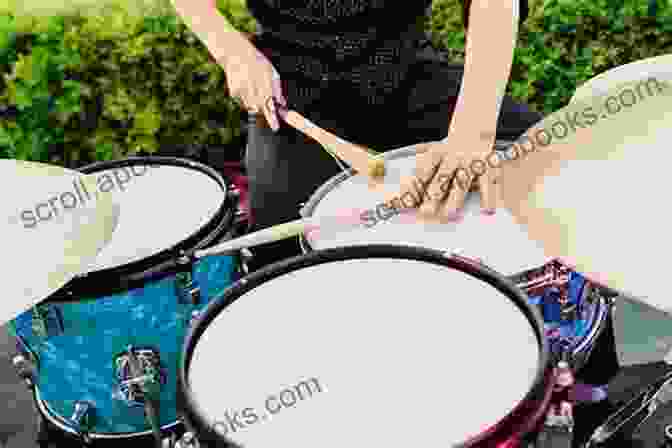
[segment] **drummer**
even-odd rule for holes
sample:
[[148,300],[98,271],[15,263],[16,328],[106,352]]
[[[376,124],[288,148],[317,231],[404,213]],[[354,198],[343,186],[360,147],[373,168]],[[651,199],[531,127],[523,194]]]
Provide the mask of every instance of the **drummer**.
[[[300,1],[247,0],[247,6],[262,29],[253,39],[234,29],[216,10],[213,0],[172,0],[176,9],[225,71],[231,96],[238,98],[250,114],[246,160],[255,230],[296,219],[301,205],[321,185],[340,170],[338,164],[319,145],[280,123],[275,102],[285,105],[341,138],[381,151],[448,138],[448,142],[432,145],[426,155],[418,157],[418,174],[426,178],[431,201],[425,199],[420,212],[431,217],[445,217],[461,207],[464,195],[460,188],[445,189],[446,182],[462,162],[465,168],[474,159],[482,160],[490,153],[495,137],[514,140],[543,117],[539,114],[503,95],[510,74],[518,27],[528,15],[527,0],[504,1],[466,0],[461,12],[469,32],[465,66],[448,63],[430,44],[424,33],[424,20],[432,1],[403,2],[398,0]],[[300,253],[297,242],[289,240],[256,248],[254,268]],[[494,212],[494,184],[497,170],[490,169],[480,179],[484,211]]]

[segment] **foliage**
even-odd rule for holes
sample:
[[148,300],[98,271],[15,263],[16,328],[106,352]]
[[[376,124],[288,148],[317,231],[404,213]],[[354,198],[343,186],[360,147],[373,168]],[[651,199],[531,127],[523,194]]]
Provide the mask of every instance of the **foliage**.
[[0,41],[2,45],[0,52],[0,72],[2,76],[2,88],[0,94],[0,106],[5,117],[0,124],[0,156],[4,157],[39,161],[58,160],[59,154],[63,154],[63,129],[62,124],[66,122],[80,110],[80,83],[65,78],[65,73],[80,62],[79,54],[64,43],[64,20],[54,16],[44,23],[39,34],[28,34],[20,33],[12,16],[0,16]]
[[[223,72],[200,42],[166,6],[168,0],[145,0],[148,6],[140,13],[140,2],[133,0],[101,0],[92,5],[89,0],[77,0],[76,4],[88,4],[75,12],[0,15],[0,156],[53,162],[75,167],[92,161],[113,159],[141,153],[152,153],[164,146],[203,144],[221,146],[236,143],[240,137],[241,112],[228,95]],[[599,73],[624,63],[670,52],[672,45],[672,8],[666,0],[534,0],[529,18],[521,29],[508,90],[509,94],[543,112],[548,113],[566,105],[577,86]],[[426,24],[433,43],[456,61],[463,59],[465,37],[458,0],[436,0]],[[236,27],[247,32],[254,32],[255,23],[248,13],[243,0],[217,0],[218,7]],[[24,4],[53,1],[48,5],[67,4],[70,0],[27,0]]]
[[84,84],[83,96],[89,123],[71,122],[66,131],[66,139],[70,146],[76,147],[83,153],[77,154],[76,160],[91,159],[91,153],[95,152],[95,159],[117,158],[140,153],[155,153],[162,145],[195,144],[226,144],[239,134],[240,112],[228,96],[222,71],[196,37],[174,16],[140,18],[127,15],[121,10],[102,17],[77,18],[66,33],[67,43],[82,53],[82,62],[72,74]]
[[[642,0],[540,0],[531,4],[530,16],[520,30],[508,91],[514,98],[544,113],[550,113],[562,107],[568,103],[576,87],[602,71],[637,60],[668,53],[672,48],[672,7],[664,0],[649,2]],[[465,40],[461,17],[453,12],[459,10],[459,0],[447,0],[434,3],[432,16],[427,23],[435,46],[446,50],[453,60],[463,60]]]

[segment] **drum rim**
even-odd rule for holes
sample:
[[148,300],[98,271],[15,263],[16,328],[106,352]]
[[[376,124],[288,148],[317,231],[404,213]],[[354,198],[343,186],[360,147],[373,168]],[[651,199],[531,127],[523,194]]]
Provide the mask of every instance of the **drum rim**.
[[[43,398],[37,385],[33,392],[33,399],[36,405],[38,413],[58,430],[74,438],[78,438],[77,432],[67,423],[67,419],[52,409],[49,405],[48,401]],[[115,441],[128,440],[140,438],[148,438],[153,437],[153,433],[151,429],[137,432],[113,433],[89,432],[87,436],[96,441]],[[162,433],[178,432],[183,424],[178,418],[176,420],[161,426]]]
[[98,162],[79,168],[78,172],[85,174],[93,174],[106,170],[141,165],[159,165],[172,166],[196,171],[208,176],[219,185],[223,193],[223,200],[216,213],[208,222],[185,239],[148,257],[125,264],[88,273],[77,277],[46,300],[53,302],[63,302],[79,300],[81,296],[102,296],[139,287],[165,273],[177,272],[175,261],[181,252],[188,253],[208,246],[224,235],[231,226],[235,213],[231,184],[213,168],[192,160],[174,157],[155,156],[131,157],[117,160]]
[[444,252],[425,248],[388,245],[359,245],[318,250],[267,266],[238,281],[211,301],[188,330],[185,338],[178,363],[177,382],[178,410],[195,429],[199,439],[212,442],[222,441],[222,436],[216,434],[210,425],[214,424],[196,401],[189,385],[189,371],[194,351],[203,334],[217,316],[242,296],[258,286],[283,275],[305,268],[333,262],[358,259],[387,258],[421,261],[439,265],[458,271],[487,283],[512,301],[524,315],[535,333],[539,349],[539,357],[534,378],[523,398],[516,405],[508,415],[503,416],[499,421],[490,423],[489,427],[480,434],[474,435],[461,446],[469,447],[495,436],[505,428],[510,429],[508,423],[519,427],[517,420],[525,412],[530,413],[527,407],[532,403],[536,403],[535,412],[545,406],[549,388],[549,370],[551,359],[549,344],[544,335],[543,321],[539,312],[527,302],[527,296],[506,277],[487,267],[463,258],[450,255]]
[[[338,186],[345,181],[357,174],[353,169],[349,169],[338,174],[332,177],[319,187],[310,197],[300,211],[301,217],[306,218],[312,217],[317,207],[327,194],[334,190]],[[388,151],[382,154],[383,160],[395,160],[416,155],[418,147],[425,145],[427,143],[417,143],[417,144],[406,146]],[[304,254],[318,249],[313,248],[308,239],[304,234],[298,236],[300,247]],[[512,140],[495,140],[494,145],[494,149],[501,151],[505,151],[516,142]]]

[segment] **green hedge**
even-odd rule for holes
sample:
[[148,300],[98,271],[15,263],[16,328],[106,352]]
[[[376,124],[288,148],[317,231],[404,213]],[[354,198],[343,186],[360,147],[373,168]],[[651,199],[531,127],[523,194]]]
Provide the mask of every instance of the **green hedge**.
[[[211,59],[206,49],[173,14],[141,15],[120,7],[105,5],[104,14],[64,13],[59,16],[0,16],[0,124],[0,157],[52,162],[72,167],[98,160],[114,159],[136,154],[152,153],[164,146],[204,144],[218,146],[239,145],[241,111],[228,96],[223,72]],[[520,35],[509,90],[514,97],[545,113],[554,111],[566,104],[577,86],[597,73],[628,62],[670,52],[672,44],[672,10],[666,1],[570,0],[537,0]],[[436,0],[427,27],[433,41],[456,61],[463,58],[464,36],[458,0]],[[241,0],[218,0],[219,9],[239,28],[251,32],[255,25]]]

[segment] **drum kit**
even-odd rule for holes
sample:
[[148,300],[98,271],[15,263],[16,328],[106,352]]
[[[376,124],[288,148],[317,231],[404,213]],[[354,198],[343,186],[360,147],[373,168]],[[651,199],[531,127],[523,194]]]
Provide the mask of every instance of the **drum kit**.
[[[75,171],[27,162],[2,161],[5,178],[23,187],[8,202],[7,244],[15,244],[24,261],[7,267],[16,285],[1,308],[18,346],[14,364],[31,389],[37,409],[40,443],[47,447],[54,436],[91,447],[137,442],[162,448],[295,446],[406,445],[495,447],[572,446],[575,404],[603,398],[604,384],[582,383],[593,353],[604,343],[617,297],[624,292],[665,310],[663,264],[641,263],[654,247],[667,254],[666,238],[649,245],[644,239],[664,236],[668,219],[660,193],[664,190],[664,151],[646,156],[671,134],[670,91],[663,90],[590,126],[578,127],[556,142],[502,164],[502,206],[493,217],[480,214],[477,191],[467,196],[464,221],[444,224],[408,220],[400,213],[371,227],[351,224],[335,231],[307,232],[308,227],[332,220],[342,210],[367,210],[384,200],[412,171],[420,145],[402,148],[368,162],[362,148],[356,147],[358,170],[349,169],[329,180],[301,207],[301,219],[278,228],[240,236],[232,223],[244,217],[235,185],[201,163],[168,157],[143,157],[95,164]],[[602,425],[587,446],[608,446],[612,434],[646,420],[651,403],[661,403],[672,380],[663,377]],[[249,273],[245,265],[253,245],[298,234],[303,255]],[[579,90],[571,105],[536,124],[527,135],[551,127],[570,113],[603,106],[609,94],[610,72]],[[331,137],[290,114],[291,124],[327,146]],[[661,80],[672,73],[672,61],[667,56],[645,65]],[[636,89],[641,81],[622,67],[613,73],[621,88]],[[629,198],[642,186],[655,198],[652,208]],[[517,142],[496,141],[495,151],[508,153]],[[339,153],[347,163],[348,143],[338,140]],[[655,214],[643,223],[633,220],[639,211]],[[27,254],[36,241],[44,261]],[[374,173],[381,178],[374,189],[370,181]],[[626,231],[647,230],[631,236]]]

